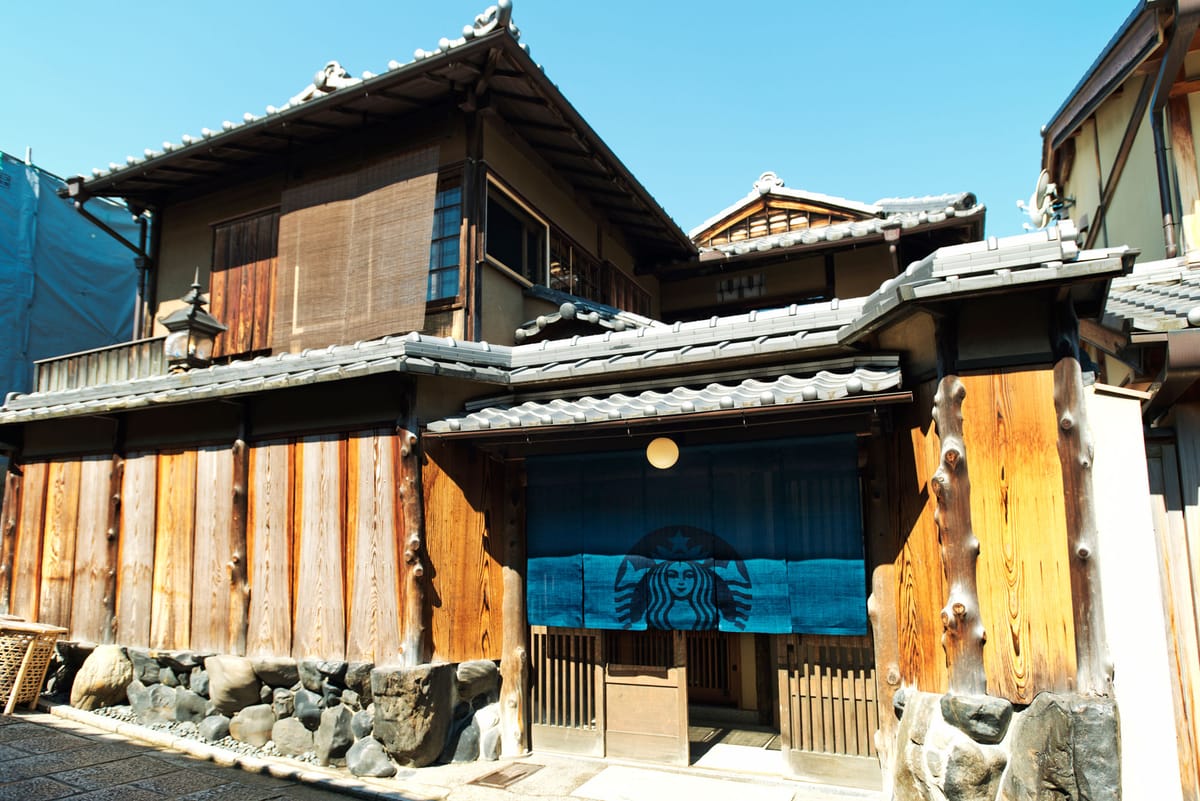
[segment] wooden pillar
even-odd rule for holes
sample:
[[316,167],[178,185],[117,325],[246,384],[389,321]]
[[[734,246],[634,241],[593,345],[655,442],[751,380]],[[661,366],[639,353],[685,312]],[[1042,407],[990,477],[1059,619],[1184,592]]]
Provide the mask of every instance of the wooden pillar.
[[502,686],[501,711],[501,735],[502,755],[506,757],[527,754],[530,749],[528,721],[529,651],[529,630],[526,618],[525,592],[526,558],[524,492],[524,472],[522,463],[513,461],[504,463],[503,518],[504,522],[503,607],[502,617],[503,633],[501,668]]
[[464,296],[466,339],[476,341],[482,338],[481,309],[482,288],[481,283],[481,267],[484,256],[483,251],[484,218],[486,211],[486,181],[483,160],[483,120],[480,112],[472,111],[465,115],[467,146],[467,159],[463,168],[462,185],[463,213],[463,235],[460,249],[462,269],[462,291]]
[[3,501],[3,505],[0,509],[0,613],[7,614],[11,613],[11,601],[16,549],[16,538],[21,502],[22,477],[15,464],[10,463],[6,472]]
[[106,566],[104,588],[104,604],[103,643],[116,643],[118,575],[120,571],[119,555],[120,551],[121,515],[122,492],[125,461],[124,456],[117,452],[112,458],[109,481],[107,517],[105,529],[107,562]]
[[1077,673],[1076,688],[1079,692],[1111,696],[1112,668],[1107,651],[1101,593],[1101,583],[1092,475],[1093,443],[1086,415],[1081,369],[1077,357],[1067,356],[1059,360],[1054,367],[1054,400],[1058,423],[1058,452],[1061,465],[1069,550]]
[[248,448],[244,439],[239,437],[232,445],[232,501],[230,538],[231,556],[228,566],[229,572],[230,605],[229,634],[227,642],[231,643],[237,655],[246,655],[250,606],[250,590],[248,580],[248,548],[247,527],[248,505]]
[[933,406],[933,417],[941,444],[941,462],[930,483],[937,503],[935,514],[943,568],[948,589],[948,600],[941,614],[943,626],[943,645],[946,655],[950,692],[954,694],[984,694],[986,690],[986,675],[983,662],[983,647],[986,637],[981,619],[977,589],[976,568],[980,545],[971,527],[970,486],[962,422],[962,404],[966,390],[957,376],[948,374],[939,383]]
[[405,666],[414,666],[429,660],[428,639],[425,624],[425,567],[422,561],[425,537],[420,446],[416,416],[410,411],[406,420],[398,427],[399,455],[397,474],[397,488],[404,526],[403,558],[405,565],[403,580],[404,584],[403,636],[401,646],[400,663]]
[[868,616],[872,629],[878,691],[879,728],[875,734],[875,743],[884,773],[888,775],[895,756],[898,721],[893,711],[893,699],[901,681],[897,600],[897,573],[895,562],[901,546],[890,485],[896,464],[885,433],[874,430],[866,445],[867,535],[866,548],[869,568],[871,572],[871,593],[867,602]]

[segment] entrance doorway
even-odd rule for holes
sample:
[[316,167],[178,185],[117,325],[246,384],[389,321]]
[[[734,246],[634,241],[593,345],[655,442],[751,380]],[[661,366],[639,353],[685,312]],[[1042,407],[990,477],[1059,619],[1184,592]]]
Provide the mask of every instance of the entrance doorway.
[[764,635],[718,632],[610,631],[533,626],[531,631],[532,731],[534,749],[741,771],[773,772],[822,782],[877,788],[881,783],[874,739],[879,719],[872,648],[866,636]]

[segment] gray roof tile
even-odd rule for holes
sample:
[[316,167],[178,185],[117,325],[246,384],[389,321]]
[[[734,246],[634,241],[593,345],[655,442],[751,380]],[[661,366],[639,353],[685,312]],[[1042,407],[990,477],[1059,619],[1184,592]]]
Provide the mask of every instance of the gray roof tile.
[[1104,323],[1115,328],[1131,328],[1135,330],[1157,332],[1183,329],[1189,327],[1189,315],[1200,325],[1200,265],[1189,265],[1183,257],[1138,265],[1130,275],[1113,280],[1105,308]]

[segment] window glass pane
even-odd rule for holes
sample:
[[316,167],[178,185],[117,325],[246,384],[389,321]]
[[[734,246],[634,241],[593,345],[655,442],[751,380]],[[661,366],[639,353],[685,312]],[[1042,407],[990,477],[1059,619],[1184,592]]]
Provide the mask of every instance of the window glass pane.
[[452,187],[439,192],[439,200],[438,205],[457,205],[461,203],[461,187]]
[[458,206],[454,206],[439,212],[440,218],[440,224],[437,229],[442,237],[457,237],[460,225],[460,212]]

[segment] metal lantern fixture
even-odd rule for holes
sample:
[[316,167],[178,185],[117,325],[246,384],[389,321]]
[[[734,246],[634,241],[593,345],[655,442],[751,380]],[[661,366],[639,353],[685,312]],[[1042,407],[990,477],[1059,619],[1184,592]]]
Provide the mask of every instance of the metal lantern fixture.
[[170,372],[181,372],[190,368],[207,366],[212,360],[215,337],[228,328],[203,309],[205,302],[196,274],[189,292],[180,299],[187,305],[159,320],[169,332],[164,342],[164,352]]

